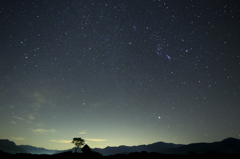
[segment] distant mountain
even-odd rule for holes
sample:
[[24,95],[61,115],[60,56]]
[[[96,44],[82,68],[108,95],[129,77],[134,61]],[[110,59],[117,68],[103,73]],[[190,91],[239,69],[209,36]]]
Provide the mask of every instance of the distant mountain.
[[28,153],[26,150],[20,147],[19,147],[13,142],[6,139],[0,139],[0,150],[4,151],[5,152],[14,154],[17,153]]
[[195,143],[187,145],[184,145],[176,148],[166,149],[164,152],[164,153],[169,154],[189,154],[190,151],[194,152],[197,154],[201,154],[212,151],[212,152],[223,153],[240,153],[240,140],[238,139],[232,138],[228,138],[219,142],[207,143]]
[[19,147],[26,150],[28,152],[32,154],[52,154],[59,153],[62,151],[56,150],[49,150],[44,148],[40,148],[27,145],[20,145],[17,147]]
[[152,152],[156,152],[163,153],[165,149],[174,148],[181,146],[183,145],[179,145],[171,143],[158,142],[156,143],[155,143],[147,145],[131,146],[132,147],[128,146],[111,147],[107,147],[103,149],[97,148],[91,149],[94,151],[100,153],[105,156],[109,155],[120,154],[127,154],[133,152],[139,152],[143,151]]

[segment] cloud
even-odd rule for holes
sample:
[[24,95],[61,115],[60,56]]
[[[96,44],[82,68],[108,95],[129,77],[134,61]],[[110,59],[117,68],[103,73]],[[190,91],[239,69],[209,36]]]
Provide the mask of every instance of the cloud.
[[25,121],[29,123],[33,123],[31,121],[17,116],[13,116],[13,118],[23,121]]
[[35,119],[33,115],[31,114],[29,114],[29,118],[30,120],[34,120]]
[[35,130],[31,130],[35,133],[41,133],[39,134],[48,133],[53,133],[57,131],[54,129],[46,130],[48,129],[37,129]]
[[80,132],[78,133],[80,134],[86,134],[88,133],[84,130]]
[[22,118],[17,116],[13,116],[13,118],[20,120],[25,121],[29,123],[31,123],[33,122],[27,119]]
[[71,140],[51,140],[49,141],[60,143],[71,143],[73,141]]
[[16,124],[16,122],[15,121],[11,121],[12,124]]
[[20,141],[25,140],[25,138],[17,137],[12,137],[13,140],[19,140]]
[[12,117],[20,120],[26,120],[22,118],[17,116],[14,116]]
[[84,140],[97,142],[107,141],[108,140],[102,139],[93,139],[87,138]]
[[[104,139],[97,139],[85,138],[87,139],[83,139],[87,141],[99,142],[108,141]],[[49,141],[60,143],[70,143],[73,141],[71,140],[51,140]]]
[[[18,120],[26,122],[32,124],[34,124],[41,127],[44,126],[40,123],[36,123],[35,121],[35,117],[31,114],[29,114],[28,117],[24,118],[17,116],[12,116],[13,118]],[[10,123],[15,124],[20,123],[18,121],[14,121],[14,120]]]

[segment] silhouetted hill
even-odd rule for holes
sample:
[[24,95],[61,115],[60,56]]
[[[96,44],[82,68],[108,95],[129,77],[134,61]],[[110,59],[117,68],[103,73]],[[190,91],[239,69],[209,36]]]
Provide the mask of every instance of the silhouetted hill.
[[172,148],[176,148],[184,145],[182,144],[176,144],[170,143],[159,142],[155,143],[147,145],[146,150],[143,151],[152,152],[156,152],[163,153],[165,149]]
[[156,143],[155,143],[147,145],[131,146],[127,146],[111,147],[107,147],[103,149],[97,148],[93,149],[93,151],[98,152],[105,156],[107,155],[122,154],[127,154],[133,152],[139,152],[143,151],[152,152],[157,152],[162,153],[163,151],[164,150],[170,148],[175,148],[183,145],[179,145],[171,143],[158,142]]
[[5,152],[14,154],[17,153],[28,153],[27,151],[19,147],[13,142],[6,139],[0,139],[0,150],[4,151]]
[[24,149],[28,152],[32,154],[53,154],[61,152],[58,150],[49,150],[44,148],[40,148],[27,145],[19,145],[20,148]]
[[168,149],[165,150],[164,153],[169,154],[187,154],[191,151],[197,153],[197,154],[201,154],[212,151],[212,152],[223,153],[240,153],[240,140],[238,139],[233,138],[229,138],[220,142],[206,143],[195,143],[187,145],[184,145],[176,148]]

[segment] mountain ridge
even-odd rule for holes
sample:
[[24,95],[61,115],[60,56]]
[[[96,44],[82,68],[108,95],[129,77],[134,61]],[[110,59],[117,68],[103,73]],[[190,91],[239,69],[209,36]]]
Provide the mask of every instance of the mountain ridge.
[[1,150],[8,153],[14,153],[12,154],[19,153],[28,153],[25,149],[21,149],[23,148],[17,146],[14,142],[7,139],[0,139],[0,150]]
[[164,149],[170,148],[174,148],[179,146],[183,146],[180,144],[167,143],[161,142],[157,142],[155,143],[146,145],[130,146],[126,146],[122,145],[117,147],[107,147],[102,149],[98,148],[92,150],[102,154],[106,156],[107,155],[112,155],[121,153],[125,153],[138,152],[144,151],[149,152],[157,152],[162,153]]
[[227,138],[221,141],[209,143],[202,142],[200,143],[193,143],[176,148],[171,149],[167,149],[166,148],[165,153],[170,154],[188,154],[189,152],[193,152],[197,154],[201,154],[212,151],[212,152],[221,153],[240,153],[240,140],[235,138]]
[[[187,145],[170,143],[166,143],[161,141],[146,145],[128,146],[123,145],[119,146],[114,146],[112,147],[108,146],[104,148],[94,148],[91,150],[99,153],[105,156],[119,154],[128,154],[134,152],[140,152],[144,151],[149,153],[150,152],[154,152],[168,154],[189,154],[189,152],[193,152],[197,154],[202,154],[210,151],[218,153],[236,153],[240,154],[240,140],[235,138],[226,138],[225,140],[209,143],[202,142],[200,143],[192,143]],[[74,152],[75,148],[70,149],[66,150],[51,150],[43,148],[36,147],[28,145],[18,145],[18,146],[12,141],[7,140],[9,139],[0,139],[0,150],[9,153],[20,153],[43,154],[56,154],[66,152]],[[77,152],[81,153],[81,149]]]

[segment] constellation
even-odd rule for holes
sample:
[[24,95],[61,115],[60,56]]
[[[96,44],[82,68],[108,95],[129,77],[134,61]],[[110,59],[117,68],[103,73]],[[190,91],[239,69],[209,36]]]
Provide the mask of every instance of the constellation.
[[169,59],[169,63],[171,59],[172,59],[170,55],[168,54],[167,53],[168,49],[165,49],[164,51],[163,47],[168,47],[168,44],[164,45],[159,43],[156,48],[156,54],[162,57],[165,57],[168,61]]
[[160,44],[158,44],[156,53],[159,55],[161,55],[163,49],[162,48]]

